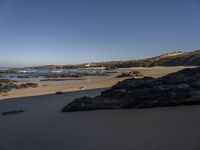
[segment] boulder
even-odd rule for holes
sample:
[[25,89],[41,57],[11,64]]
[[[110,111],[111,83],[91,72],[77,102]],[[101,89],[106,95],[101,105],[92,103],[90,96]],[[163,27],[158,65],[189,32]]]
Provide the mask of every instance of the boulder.
[[61,91],[60,91],[59,91],[54,94],[56,95],[60,95],[65,93]]

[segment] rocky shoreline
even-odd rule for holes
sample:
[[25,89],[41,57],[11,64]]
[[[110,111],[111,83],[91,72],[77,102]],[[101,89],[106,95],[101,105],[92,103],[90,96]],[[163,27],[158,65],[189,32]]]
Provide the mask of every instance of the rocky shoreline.
[[108,90],[104,91],[100,95],[93,98],[89,97],[84,97],[76,99],[72,102],[64,107],[61,112],[84,111],[88,110],[111,109],[129,109],[159,107],[168,106],[185,105],[200,104],[200,68],[193,68],[191,69],[186,69],[170,74],[166,76],[155,79],[156,78],[146,77],[139,79],[131,78],[120,82]]
[[3,96],[7,95],[7,91],[8,92],[14,89],[18,89],[31,88],[29,87],[33,88],[37,88],[35,87],[40,86],[36,83],[29,82],[18,85],[17,85],[15,81],[10,80],[6,79],[0,79],[0,95]]
[[7,79],[0,79],[0,95],[6,95],[7,92],[13,89],[16,89],[18,86],[14,83],[15,82]]

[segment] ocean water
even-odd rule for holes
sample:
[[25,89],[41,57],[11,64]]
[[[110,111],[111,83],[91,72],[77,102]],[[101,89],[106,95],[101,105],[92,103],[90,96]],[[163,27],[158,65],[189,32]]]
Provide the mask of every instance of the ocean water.
[[[19,68],[14,70],[18,72],[19,73],[14,73],[10,74],[6,73],[7,74],[0,74],[2,79],[3,78],[4,78],[17,81],[21,81],[36,80],[41,80],[46,78],[44,76],[48,75],[57,74],[75,75],[82,76],[93,76],[100,75],[98,76],[109,74],[113,74],[117,73],[117,71],[113,71],[102,69],[93,69],[95,68],[89,69],[38,69],[38,70],[30,68]],[[5,68],[0,68],[0,70],[11,70],[11,68],[9,68],[3,67]],[[24,78],[23,76],[28,76],[28,78]]]

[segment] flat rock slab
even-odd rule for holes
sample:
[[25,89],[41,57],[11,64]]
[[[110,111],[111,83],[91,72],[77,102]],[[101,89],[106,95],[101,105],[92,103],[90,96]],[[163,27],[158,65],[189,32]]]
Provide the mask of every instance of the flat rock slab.
[[2,115],[11,115],[21,113],[25,112],[22,110],[13,110],[11,111],[3,112]]

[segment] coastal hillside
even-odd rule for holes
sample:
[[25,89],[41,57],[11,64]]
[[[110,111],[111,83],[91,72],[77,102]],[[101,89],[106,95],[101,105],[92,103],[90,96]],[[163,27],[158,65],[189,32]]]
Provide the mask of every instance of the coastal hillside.
[[177,52],[169,53],[158,56],[153,57],[151,58],[135,60],[121,61],[100,62],[95,62],[83,64],[75,65],[53,65],[43,66],[33,67],[36,69],[66,69],[79,68],[98,67],[105,67],[108,69],[122,68],[139,67],[145,67],[164,66],[200,66],[200,50],[195,50],[197,51],[187,52]]
[[150,58],[137,60],[121,61],[110,62],[100,63],[92,64],[98,67],[101,66],[102,66],[110,68],[120,68],[139,67],[144,67],[163,66],[200,66],[200,50],[195,50],[197,51],[187,52],[177,52],[169,53],[154,57]]

